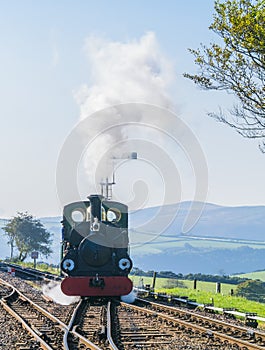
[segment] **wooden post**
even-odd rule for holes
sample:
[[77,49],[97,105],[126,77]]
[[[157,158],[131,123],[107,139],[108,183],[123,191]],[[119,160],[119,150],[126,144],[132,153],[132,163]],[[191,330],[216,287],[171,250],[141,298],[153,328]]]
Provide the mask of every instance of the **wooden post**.
[[197,286],[197,279],[194,279],[193,289],[196,290]]
[[156,279],[157,272],[154,271],[153,274],[152,288],[152,289],[154,292]]

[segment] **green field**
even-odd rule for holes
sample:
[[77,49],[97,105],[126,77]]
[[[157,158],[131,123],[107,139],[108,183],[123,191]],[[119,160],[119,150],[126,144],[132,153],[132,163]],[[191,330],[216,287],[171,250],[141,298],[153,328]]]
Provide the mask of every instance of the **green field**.
[[[243,246],[247,246],[254,249],[265,249],[265,242],[261,241],[241,240],[220,239],[220,240],[213,238],[214,239],[204,237],[202,240],[202,238],[192,239],[188,239],[177,242],[176,246],[180,247],[185,246],[186,243],[192,245],[193,247],[200,248],[205,248],[226,249],[236,249]],[[175,242],[174,245],[175,247]]]
[[252,301],[245,299],[245,298],[233,296],[214,293],[203,291],[196,291],[189,289],[185,289],[178,288],[174,289],[167,290],[163,289],[163,291],[169,293],[167,294],[171,294],[184,295],[183,294],[191,299],[195,299],[199,303],[205,304],[210,303],[213,299],[214,306],[222,308],[233,308],[241,312],[250,312],[257,313],[258,316],[265,317],[265,304]]
[[[184,288],[166,288],[166,284],[173,281],[166,278],[157,278],[156,283],[155,292],[163,292],[168,294],[182,296],[186,296],[190,299],[196,300],[196,302],[204,304],[209,304],[213,302],[215,307],[226,308],[232,308],[244,313],[245,312],[250,312],[257,313],[258,316],[265,317],[265,303],[260,303],[253,301],[251,301],[241,297],[231,296],[231,289],[236,290],[236,285],[221,283],[221,293],[216,293],[216,283],[212,282],[197,281],[197,288],[195,291],[193,288],[193,281],[185,280],[180,280],[181,283],[183,283]],[[144,284],[152,284],[152,277],[130,276],[135,286],[141,286],[142,280]]]
[[195,248],[206,249],[237,249],[241,247],[249,247],[253,249],[265,249],[265,242],[261,241],[254,241],[221,239],[220,240],[216,239],[206,238],[207,237],[194,239],[190,238],[182,238],[184,237],[176,238],[173,240],[163,236],[156,240],[154,245],[139,247],[136,248],[138,252],[151,252],[155,249],[164,250],[172,248],[181,249],[186,249],[187,244]]
[[265,271],[256,271],[258,272],[253,272],[249,273],[236,275],[236,276],[245,278],[254,279],[252,280],[258,279],[265,282]]
[[[37,262],[36,269],[38,270],[49,273],[59,275],[59,269],[57,268],[52,267],[49,265],[44,263],[38,264]],[[30,262],[15,262],[15,264],[19,265],[25,268],[34,268],[34,263]]]
[[[176,283],[180,282],[185,288],[180,288],[182,289],[181,294],[185,296],[185,291],[189,289],[193,289],[193,281],[189,280],[177,280],[165,278],[157,278],[155,288],[159,290],[164,289],[170,289],[171,290],[170,286],[174,287],[174,282]],[[208,292],[215,293],[216,289],[216,283],[212,282],[197,281],[197,291],[203,291]],[[146,284],[152,284],[152,277],[130,276],[130,278],[133,282],[134,286],[138,287],[139,285],[140,287],[143,282],[144,286]],[[229,284],[222,284],[221,287],[221,293],[225,295],[230,295],[231,291],[231,288],[235,290],[236,286],[237,285]]]
[[[214,306],[222,308],[233,308],[241,312],[252,312],[257,313],[258,316],[265,317],[265,303],[260,303],[248,300],[244,298],[233,296],[231,296],[231,289],[236,290],[236,285],[221,283],[221,293],[216,293],[216,283],[212,282],[197,281],[197,289],[193,290],[193,281],[189,280],[178,280],[166,278],[157,278],[156,281],[155,292],[164,292],[168,294],[182,296],[186,296],[190,299],[194,299],[199,303],[205,304],[214,303]],[[134,286],[138,287],[147,284],[152,284],[152,277],[130,275],[129,277],[133,282]],[[259,279],[265,282],[265,271],[256,272],[238,275],[240,277],[245,277],[253,279]],[[37,265],[37,268],[43,271],[55,273],[59,270],[51,268],[44,264],[42,265]],[[24,264],[25,267],[33,267],[31,263]],[[181,287],[171,288],[178,283],[182,286]]]

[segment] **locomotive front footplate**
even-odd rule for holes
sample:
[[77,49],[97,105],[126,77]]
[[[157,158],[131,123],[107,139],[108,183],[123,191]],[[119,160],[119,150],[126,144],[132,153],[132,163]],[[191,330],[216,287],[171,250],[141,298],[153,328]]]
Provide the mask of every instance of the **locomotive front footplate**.
[[61,285],[61,289],[63,293],[69,296],[90,296],[94,297],[107,296],[118,296],[125,295],[129,294],[132,290],[133,286],[132,281],[128,277],[120,276],[92,276],[79,276],[77,277],[67,277],[62,281]]

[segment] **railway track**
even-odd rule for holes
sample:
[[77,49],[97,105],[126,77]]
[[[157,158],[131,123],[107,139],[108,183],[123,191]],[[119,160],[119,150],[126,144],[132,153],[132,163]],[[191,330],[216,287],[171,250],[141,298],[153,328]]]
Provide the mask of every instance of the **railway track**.
[[41,292],[33,288],[21,280],[4,274],[6,278],[20,290],[16,289],[0,280],[0,322],[7,322],[10,326],[10,333],[14,332],[14,326],[18,331],[18,335],[12,344],[11,340],[0,335],[0,349],[32,350],[39,349],[62,349],[69,350],[82,349],[91,350],[166,349],[214,350],[218,349],[227,350],[237,349],[248,350],[265,350],[265,333],[210,317],[181,308],[164,305],[140,299],[137,300],[138,305],[132,305],[104,299],[99,300],[83,299],[77,304],[68,306],[60,306],[43,299]]
[[143,299],[137,298],[136,302],[138,306],[142,306],[151,309],[151,310],[164,312],[170,315],[172,314],[179,318],[186,320],[192,319],[191,320],[206,326],[208,327],[211,326],[211,322],[214,322],[213,326],[218,324],[218,328],[226,327],[233,328],[235,332],[246,331],[250,332],[254,334],[259,337],[259,341],[265,345],[265,332],[261,330],[254,329],[250,327],[243,326],[241,322],[234,320],[236,319],[230,318],[228,319],[223,316],[218,316],[223,318],[219,318],[214,314],[210,317],[204,313],[196,311],[190,311],[184,308],[174,306],[170,306],[163,303],[158,303]]
[[50,273],[31,268],[25,268],[19,265],[10,263],[3,263],[3,261],[0,265],[0,271],[7,271],[9,267],[10,268],[13,268],[16,276],[27,280],[40,281],[47,281],[45,282],[54,281],[61,281],[61,277],[55,274]]
[[[27,330],[23,328],[22,324],[13,317],[10,313],[6,311],[1,302],[0,305],[0,324],[5,326],[5,330],[1,326],[0,339],[0,349],[10,349],[23,350],[30,349],[32,350],[39,349],[39,343]],[[12,294],[13,290],[12,286],[6,284],[0,281],[0,299],[6,297],[11,294]],[[4,331],[7,330],[7,332]]]
[[98,349],[111,349],[111,347],[108,347],[107,330],[107,308],[108,300],[94,300],[82,299],[78,305],[74,313],[69,327],[71,331],[67,335],[69,350],[80,349],[84,348],[100,350]]
[[[85,299],[81,300],[74,308],[68,307],[68,317],[70,321],[66,324],[45,309],[31,300],[26,296],[3,280],[0,279],[0,290],[1,296],[0,301],[1,315],[5,319],[0,318],[0,322],[4,323],[8,317],[10,327],[6,332],[5,340],[4,338],[1,344],[1,335],[0,338],[0,348],[4,350],[3,344],[8,344],[6,349],[33,350],[42,348],[48,350],[63,349],[67,350],[82,349],[101,350],[106,349],[117,350],[110,337],[110,332],[107,331],[107,318],[110,319],[107,300],[101,300],[93,301]],[[11,342],[14,326],[20,330],[17,339]],[[11,280],[17,280],[12,277]]]
[[0,279],[10,284],[23,294],[29,299],[42,308],[52,314],[66,324],[70,321],[71,315],[75,308],[75,304],[67,305],[61,305],[51,302],[51,300],[45,297],[42,292],[40,286],[38,286],[38,289],[29,284],[23,279],[17,277],[13,277],[5,273],[0,272]]
[[[225,322],[220,320],[201,315],[190,311],[151,302],[147,302],[144,300],[138,300],[138,306],[121,303],[121,306],[124,314],[132,315],[133,317],[127,317],[131,321],[136,314],[136,318],[134,321],[136,325],[134,328],[140,330],[140,333],[144,333],[144,326],[138,325],[137,319],[138,315],[144,320],[144,317],[148,317],[152,322],[148,322],[152,329],[163,329],[163,322],[168,326],[170,325],[176,327],[177,331],[181,330],[184,334],[186,332],[196,334],[203,338],[211,339],[211,342],[217,341],[225,346],[229,343],[229,346],[238,346],[238,348],[251,350],[252,349],[265,349],[265,335],[262,331],[255,330]],[[146,340],[151,339],[153,335],[148,336],[148,331],[144,335]],[[153,324],[154,319],[160,320],[161,325]],[[132,340],[134,336],[135,332],[136,340],[138,336],[136,331],[132,332]],[[122,321],[121,328],[123,327],[125,317],[121,316]],[[164,332],[160,332],[161,338]],[[131,344],[128,345],[133,346],[133,339]],[[123,334],[122,328],[120,333]]]
[[0,279],[0,281],[0,299],[11,294],[13,291],[13,287],[10,285],[2,282],[2,284]]
[[[114,341],[119,349],[125,350],[130,349],[169,349],[170,344],[174,346],[173,341],[173,328],[172,332],[167,330],[156,316],[156,315],[147,314],[144,310],[134,308],[126,304],[119,304],[121,305],[112,306],[114,315],[113,324],[117,326],[112,328],[112,333]],[[176,348],[171,346],[171,349]]]
[[2,308],[20,322],[25,329],[33,336],[40,345],[40,347],[47,349],[62,349],[64,331],[68,327],[54,316],[33,302],[24,295],[14,288],[12,293],[5,297],[0,300]]

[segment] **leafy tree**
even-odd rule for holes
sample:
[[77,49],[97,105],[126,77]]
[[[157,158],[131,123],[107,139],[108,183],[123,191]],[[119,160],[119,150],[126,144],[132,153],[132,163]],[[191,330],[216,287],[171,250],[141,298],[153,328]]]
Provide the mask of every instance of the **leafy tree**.
[[245,297],[246,298],[250,300],[254,300],[262,302],[264,302],[265,292],[265,283],[260,281],[261,280],[249,280],[238,285],[236,291],[236,295]]
[[183,282],[172,278],[168,278],[165,283],[162,287],[163,288],[169,289],[178,288],[187,288]]
[[239,103],[228,115],[224,115],[221,110],[218,114],[210,113],[210,116],[214,117],[234,128],[239,133],[245,137],[252,138],[258,138],[262,141],[260,145],[262,151],[265,152],[265,145],[264,141],[265,133],[265,0],[225,0],[223,3],[218,0],[215,3],[215,13],[212,24],[209,28],[221,38],[222,44],[212,43],[208,47],[202,44],[199,50],[188,49],[195,56],[195,62],[199,67],[199,73],[194,75],[186,73],[184,75],[202,88],[208,90],[225,90],[235,95],[238,99]]
[[19,261],[24,261],[30,252],[37,251],[45,255],[46,257],[51,254],[52,251],[50,247],[52,242],[51,239],[51,234],[47,231],[39,220],[33,218],[33,216],[27,213],[18,213],[17,216],[13,217],[3,229],[8,237],[11,250],[10,258],[13,259],[13,255],[14,247],[16,247],[19,253],[18,258]]
[[174,272],[170,271],[160,271],[157,275],[158,277],[173,278],[177,278],[177,276]]
[[10,259],[13,260],[14,249],[15,245],[15,233],[17,229],[17,225],[18,223],[16,218],[14,218],[13,222],[9,221],[5,227],[3,227],[3,229],[5,232],[6,236],[8,236],[8,243],[10,246]]

